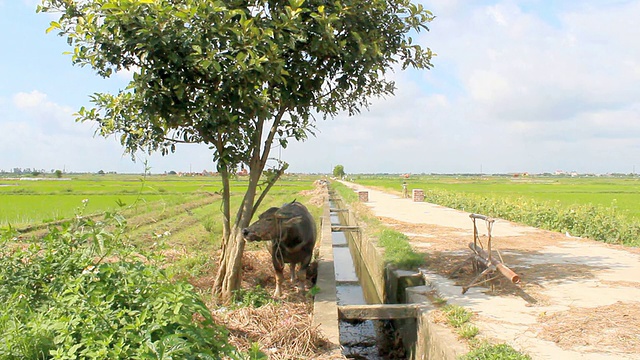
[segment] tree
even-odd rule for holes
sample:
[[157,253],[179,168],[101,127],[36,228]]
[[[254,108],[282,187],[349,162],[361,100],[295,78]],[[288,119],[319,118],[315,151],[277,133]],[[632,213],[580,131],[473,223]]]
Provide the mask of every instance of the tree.
[[[164,155],[174,152],[178,143],[203,143],[209,145],[223,184],[223,246],[214,292],[226,298],[241,284],[241,256],[245,244],[241,233],[270,189],[287,168],[287,164],[281,161],[267,167],[271,147],[276,144],[285,148],[290,140],[304,141],[314,130],[315,116],[332,117],[342,110],[352,115],[368,107],[370,97],[393,95],[395,84],[384,77],[395,66],[430,69],[431,51],[413,43],[408,33],[425,29],[434,16],[420,5],[414,5],[408,0],[232,0],[226,1],[204,0],[43,0],[38,12],[59,12],[59,21],[52,21],[48,31],[56,30],[74,47],[71,58],[74,64],[92,67],[100,76],[107,77],[120,70],[133,70],[133,77],[127,88],[116,94],[93,94],[90,99],[96,107],[79,109],[78,121],[98,122],[98,133],[103,136],[117,135],[128,153],[160,151]],[[230,204],[230,178],[241,163],[249,169],[249,186],[232,220]]]
[[54,175],[55,173],[56,178],[61,178],[63,173],[62,172],[61,170],[55,170]]
[[341,178],[345,176],[344,167],[343,165],[336,165],[333,170],[333,173],[334,177]]

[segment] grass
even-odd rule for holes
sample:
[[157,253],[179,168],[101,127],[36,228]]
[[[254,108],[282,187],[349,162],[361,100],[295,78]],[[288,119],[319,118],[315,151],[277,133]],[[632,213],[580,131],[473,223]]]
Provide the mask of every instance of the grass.
[[408,269],[416,268],[425,263],[425,256],[413,251],[409,242],[409,238],[404,234],[394,230],[388,229],[384,229],[377,234],[378,240],[378,244],[385,249],[384,256],[386,262],[399,268]]
[[471,312],[460,306],[454,305],[445,305],[442,310],[447,320],[448,324],[455,328],[459,328],[463,325],[469,322],[472,316]]
[[491,344],[487,341],[478,341],[476,338],[479,332],[479,328],[470,322],[473,314],[463,307],[456,305],[444,305],[441,309],[449,325],[453,327],[458,335],[462,338],[468,341],[472,349],[471,351],[460,358],[460,360],[531,360],[530,356],[519,352],[507,344]]
[[519,352],[509,345],[507,344],[495,344],[493,345],[487,342],[483,342],[473,350],[460,358],[460,360],[531,360],[530,356]]

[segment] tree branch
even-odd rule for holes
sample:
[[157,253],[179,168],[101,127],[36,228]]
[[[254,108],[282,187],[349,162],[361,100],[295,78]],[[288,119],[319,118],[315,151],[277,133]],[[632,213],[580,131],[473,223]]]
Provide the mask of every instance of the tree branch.
[[267,187],[262,191],[259,197],[256,201],[253,208],[251,216],[252,218],[255,214],[255,212],[272,187],[284,173],[287,168],[288,168],[288,164],[284,163],[281,168],[277,169],[273,178],[269,179],[267,183]]

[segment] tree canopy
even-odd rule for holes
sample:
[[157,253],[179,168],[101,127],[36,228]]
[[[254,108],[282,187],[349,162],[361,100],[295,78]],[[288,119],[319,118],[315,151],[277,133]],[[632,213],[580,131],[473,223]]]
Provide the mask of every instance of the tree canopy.
[[172,152],[178,142],[205,143],[214,146],[214,160],[235,165],[249,160],[256,141],[261,141],[264,120],[278,121],[276,138],[285,146],[289,138],[303,141],[312,127],[313,114],[334,115],[342,109],[352,114],[367,106],[370,96],[392,94],[394,85],[383,76],[396,62],[420,68],[429,68],[431,54],[405,36],[409,31],[425,29],[432,17],[429,12],[407,1],[356,1],[292,0],[288,1],[132,0],[98,0],[90,1],[44,0],[39,10],[48,12],[61,11],[60,20],[52,22],[50,30],[59,30],[74,48],[72,60],[75,64],[92,66],[101,76],[110,77],[114,71],[133,70],[134,74],[128,88],[117,94],[94,94],[91,99],[97,108],[79,111],[79,119],[98,121],[101,135],[118,133],[127,150]]
[[[81,108],[77,114],[77,120],[98,122],[100,136],[118,135],[124,148],[132,154],[138,151],[167,153],[175,152],[177,143],[205,143],[212,149],[212,158],[223,177],[225,204],[225,239],[230,233],[228,174],[240,164],[247,164],[250,174],[250,185],[235,219],[234,228],[246,226],[269,187],[256,199],[257,184],[265,168],[272,145],[278,144],[285,148],[290,140],[304,140],[314,131],[316,116],[331,117],[342,111],[352,115],[368,107],[371,97],[393,95],[394,83],[384,76],[396,67],[430,68],[431,51],[412,42],[411,33],[426,29],[434,15],[408,0],[127,0],[42,0],[38,12],[59,13],[60,17],[47,29],[66,37],[72,47],[71,58],[74,64],[92,67],[100,76],[109,77],[115,72],[131,71],[133,76],[127,87],[116,94],[95,93],[91,97],[94,108]],[[286,168],[286,164],[280,164],[269,173],[268,182],[273,184]]]

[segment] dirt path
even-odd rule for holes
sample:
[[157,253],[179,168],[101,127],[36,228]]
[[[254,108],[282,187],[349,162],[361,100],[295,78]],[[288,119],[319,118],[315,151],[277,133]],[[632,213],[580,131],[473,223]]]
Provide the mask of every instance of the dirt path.
[[[491,232],[493,249],[498,249],[506,265],[518,274],[523,281],[515,286],[505,279],[496,284],[494,291],[482,286],[475,286],[463,295],[461,287],[468,284],[474,276],[470,264],[453,276],[450,272],[471,254],[467,244],[473,241],[473,224],[467,213],[424,202],[417,202],[388,193],[350,183],[344,183],[355,190],[368,190],[369,200],[366,204],[383,223],[409,236],[416,251],[423,252],[427,258],[426,273],[431,285],[447,302],[471,309],[476,315],[473,321],[481,330],[481,336],[500,342],[505,342],[537,359],[640,359],[640,249],[616,246],[542,230],[497,219]],[[487,229],[484,221],[477,221],[481,241],[486,242]]]

